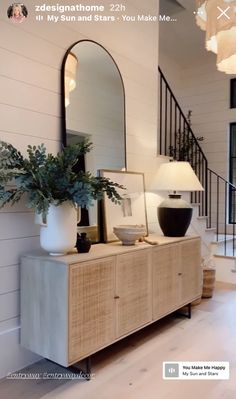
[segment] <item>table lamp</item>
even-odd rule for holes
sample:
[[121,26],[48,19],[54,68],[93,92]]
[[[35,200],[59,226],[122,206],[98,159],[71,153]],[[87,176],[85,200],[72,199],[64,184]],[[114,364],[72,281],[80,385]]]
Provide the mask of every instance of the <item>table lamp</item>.
[[177,237],[184,236],[190,224],[193,210],[190,204],[181,198],[181,195],[176,192],[183,191],[204,191],[202,186],[191,166],[188,162],[176,161],[165,163],[163,163],[158,170],[155,180],[157,190],[160,190],[172,192],[169,196],[169,198],[164,200],[158,207],[158,218],[160,226],[164,236]]

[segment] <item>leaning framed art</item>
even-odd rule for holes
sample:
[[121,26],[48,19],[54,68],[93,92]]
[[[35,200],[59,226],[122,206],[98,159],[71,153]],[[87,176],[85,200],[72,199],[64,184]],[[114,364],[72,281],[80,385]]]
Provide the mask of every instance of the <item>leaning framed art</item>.
[[103,217],[104,241],[107,242],[117,241],[117,238],[113,232],[113,227],[120,225],[144,225],[148,234],[147,221],[146,204],[145,191],[144,174],[142,173],[101,169],[103,170],[99,170],[99,175],[110,179],[110,180],[123,186],[126,189],[116,189],[122,198],[121,203],[117,205],[110,201],[106,195],[104,195],[103,206]]

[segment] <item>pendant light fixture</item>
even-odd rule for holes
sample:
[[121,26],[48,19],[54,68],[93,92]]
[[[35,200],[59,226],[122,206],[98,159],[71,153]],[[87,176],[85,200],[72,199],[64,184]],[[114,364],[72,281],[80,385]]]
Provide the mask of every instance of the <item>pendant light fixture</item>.
[[217,54],[217,62],[216,62],[218,70],[227,74],[236,74],[236,0],[196,0],[197,9],[196,16],[196,23],[201,29],[206,31],[206,49]]
[[71,91],[73,91],[76,87],[76,73],[77,69],[78,61],[77,57],[71,52],[70,52],[67,57],[65,67],[65,106],[67,107],[70,103],[69,95]]

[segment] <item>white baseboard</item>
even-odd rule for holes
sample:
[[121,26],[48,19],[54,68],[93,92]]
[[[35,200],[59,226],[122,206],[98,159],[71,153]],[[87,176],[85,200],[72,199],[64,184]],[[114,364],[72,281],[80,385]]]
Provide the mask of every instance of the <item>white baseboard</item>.
[[0,378],[6,377],[9,373],[17,371],[23,368],[40,360],[41,358],[37,355],[23,348],[20,344],[20,327],[14,327],[14,328],[4,331],[0,334]]

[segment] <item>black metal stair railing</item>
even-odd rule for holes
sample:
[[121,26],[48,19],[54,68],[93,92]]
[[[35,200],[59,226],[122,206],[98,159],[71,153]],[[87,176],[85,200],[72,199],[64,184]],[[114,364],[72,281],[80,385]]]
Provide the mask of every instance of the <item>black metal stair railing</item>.
[[183,112],[164,75],[159,66],[159,154],[172,157],[176,160],[181,161],[189,161],[204,188],[204,192],[191,193],[191,203],[199,203],[199,216],[207,216],[207,229],[215,228],[216,232],[216,241],[222,241],[224,255],[230,255],[234,256],[235,252],[234,246],[235,242],[235,223],[229,224],[228,206],[230,202],[233,214],[231,214],[231,220],[235,221],[236,211],[236,186],[235,186],[213,171],[208,166],[208,161],[199,143],[201,139],[194,134],[189,121]]
[[204,192],[200,192],[192,194],[192,202],[199,203],[200,208],[199,213],[200,216],[207,216],[208,211],[207,190],[208,181],[207,176],[208,162],[206,157],[199,144],[198,140],[195,136],[189,123],[171,89],[167,81],[160,68],[159,69],[159,103],[160,107],[159,112],[159,151],[161,155],[171,156],[178,161],[189,161],[204,188]]
[[[235,246],[236,242],[235,231],[235,227],[236,219],[235,221],[236,211],[236,186],[232,184],[212,170],[208,168],[208,209],[207,228],[215,227],[216,241],[218,242],[222,242],[221,254],[235,256]],[[231,215],[232,223],[229,223],[229,203],[231,203]]]

